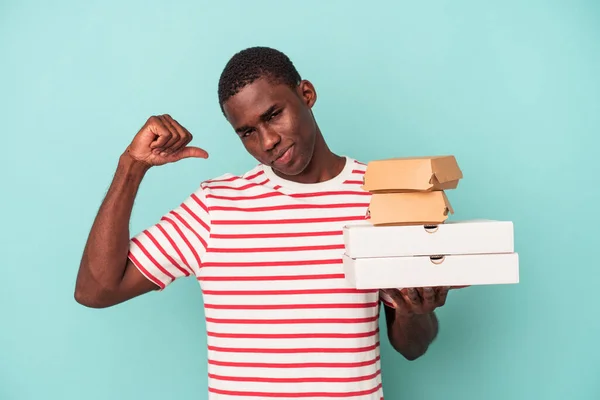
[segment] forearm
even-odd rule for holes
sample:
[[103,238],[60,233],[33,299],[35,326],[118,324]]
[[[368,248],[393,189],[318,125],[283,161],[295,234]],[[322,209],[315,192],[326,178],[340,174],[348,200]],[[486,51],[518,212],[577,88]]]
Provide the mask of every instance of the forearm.
[[390,342],[395,349],[409,360],[413,360],[423,355],[437,335],[438,331],[438,321],[436,316],[433,312],[426,314],[413,314],[410,316],[397,316],[394,310],[385,310],[388,314],[388,335]]
[[83,299],[100,297],[102,293],[116,290],[123,278],[127,262],[127,257],[129,246],[129,224],[134,201],[141,182],[148,168],[144,164],[135,161],[126,153],[121,156],[112,182],[105,198],[101,205],[90,232],[82,257],[76,284],[76,297]]

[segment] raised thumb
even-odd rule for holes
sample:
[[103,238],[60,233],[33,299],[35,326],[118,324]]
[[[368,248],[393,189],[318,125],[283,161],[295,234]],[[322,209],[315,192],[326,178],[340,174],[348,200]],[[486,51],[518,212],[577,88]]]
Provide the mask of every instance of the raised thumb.
[[174,155],[178,160],[186,158],[208,158],[208,153],[204,150],[198,147],[189,146],[182,149]]

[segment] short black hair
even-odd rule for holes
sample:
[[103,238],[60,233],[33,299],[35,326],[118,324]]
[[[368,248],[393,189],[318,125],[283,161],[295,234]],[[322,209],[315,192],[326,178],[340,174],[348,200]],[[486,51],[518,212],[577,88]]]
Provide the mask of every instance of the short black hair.
[[218,96],[221,109],[223,112],[223,104],[247,85],[252,83],[257,79],[263,77],[269,79],[272,83],[288,85],[290,88],[294,88],[300,83],[301,79],[300,75],[291,61],[285,54],[278,50],[272,48],[256,46],[245,49],[237,53],[229,60],[221,74],[218,85]]

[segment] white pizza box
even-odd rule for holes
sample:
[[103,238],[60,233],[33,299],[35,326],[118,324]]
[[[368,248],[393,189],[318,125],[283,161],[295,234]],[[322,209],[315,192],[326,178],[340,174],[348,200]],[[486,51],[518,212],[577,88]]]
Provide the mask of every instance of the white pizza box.
[[413,256],[442,254],[447,255],[501,253],[514,253],[514,233],[513,222],[509,221],[483,220],[464,220],[447,222],[436,225],[376,226],[363,221],[345,226],[343,230],[345,253],[352,258]]
[[358,289],[376,289],[418,287],[508,284],[515,284],[519,282],[519,260],[517,252],[503,254],[487,254],[432,256],[360,258],[352,258],[345,254],[343,258],[343,266],[345,277],[349,284]]

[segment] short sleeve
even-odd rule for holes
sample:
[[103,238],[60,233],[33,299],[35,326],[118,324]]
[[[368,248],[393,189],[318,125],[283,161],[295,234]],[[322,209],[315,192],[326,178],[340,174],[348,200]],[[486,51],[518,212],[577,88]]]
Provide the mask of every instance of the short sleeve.
[[210,233],[210,217],[204,190],[199,188],[177,207],[166,214],[154,225],[133,236],[130,240],[128,257],[143,275],[157,285],[163,290],[171,283],[180,277],[197,276],[202,264],[202,259],[207,250]]
[[382,290],[379,290],[379,293],[380,299],[387,307],[395,309],[392,298],[386,293]]

